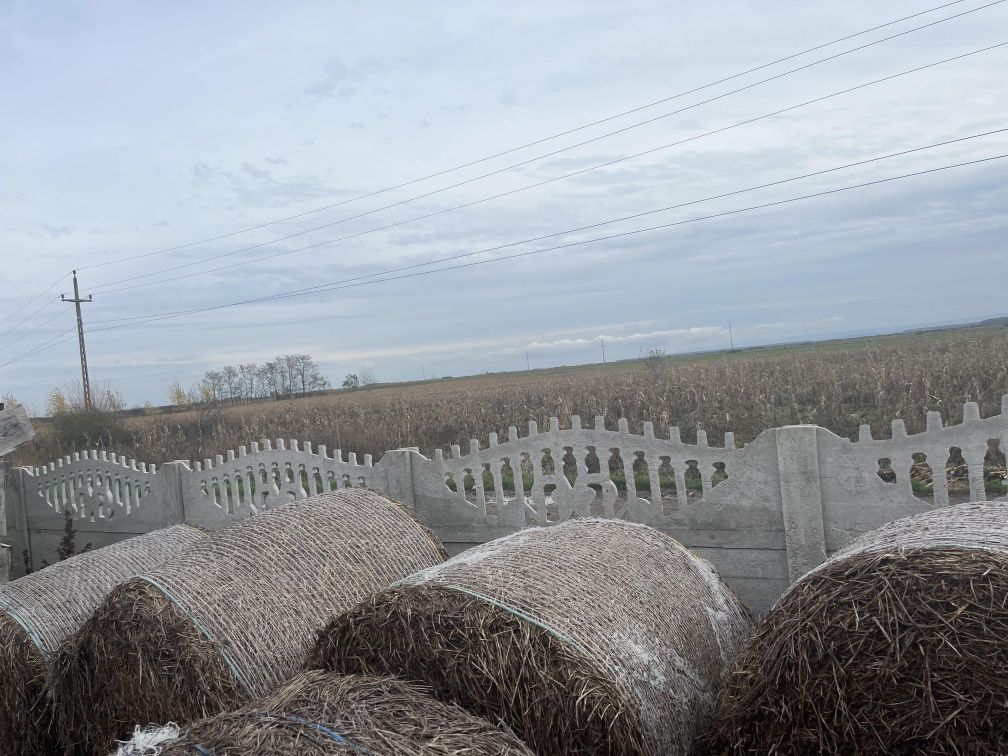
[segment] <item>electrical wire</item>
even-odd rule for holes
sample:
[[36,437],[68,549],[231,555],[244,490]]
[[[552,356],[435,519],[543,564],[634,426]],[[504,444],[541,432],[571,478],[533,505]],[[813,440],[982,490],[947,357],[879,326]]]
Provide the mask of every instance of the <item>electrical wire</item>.
[[[914,68],[867,82],[735,123],[650,149],[529,185],[454,207],[333,239],[318,242],[290,250],[284,250],[237,263],[196,271],[192,273],[151,282],[104,289],[104,293],[113,293],[231,269],[254,263],[345,241],[439,215],[454,210],[493,200],[574,176],[579,175],[704,138],[846,94],[938,66],[1008,45],[1008,41]],[[89,290],[94,291],[119,283],[125,283],[189,267],[195,263],[175,267],[105,283]]]
[[[341,280],[267,296],[199,308],[136,317],[129,321],[89,330],[91,334],[106,331],[143,325],[192,314],[197,314],[235,307],[382,283],[494,263],[616,239],[740,214],[888,183],[906,179],[1008,158],[1008,153],[993,156],[860,183],[760,204],[618,233],[532,250],[425,271],[416,271],[386,278],[348,283]],[[4,368],[30,356],[71,341],[72,336],[56,343],[41,345],[11,360],[0,364],[0,368]],[[54,337],[50,341],[70,333],[74,330],[70,329]]]
[[[91,269],[168,253],[210,242],[224,239],[368,198],[462,169],[621,117],[716,85],[831,45],[937,10],[958,4],[954,1],[819,45],[713,82],[681,92],[663,99],[510,149],[422,177],[315,209],[225,234],[181,245],[82,266],[77,269]],[[1000,4],[1007,0],[994,1],[821,59],[711,98],[682,109],[650,118],[644,121],[484,174],[363,213],[345,218],[318,228],[345,222],[411,202],[511,170],[672,116],[707,103],[724,98],[811,67],[920,30]],[[265,244],[275,243],[311,231],[305,231],[279,238]],[[256,245],[226,254],[233,254],[262,246]]]
[[563,244],[449,266],[432,270],[418,271],[373,280],[350,282],[345,280],[326,283],[266,296],[197,308],[137,316],[125,322],[90,330],[93,333],[145,324],[187,315],[209,312],[235,307],[376,284],[428,275],[504,261],[597,243],[704,221],[733,216],[745,213],[889,183],[910,178],[933,174],[957,168],[982,164],[1008,157],[1007,153],[898,175],[764,203],[602,236]]
[[8,349],[12,346],[28,337],[64,314],[62,311],[57,311],[52,316],[38,324],[33,328],[15,339],[3,345],[3,349]]
[[[1,325],[6,322],[50,291],[70,275],[65,273],[36,295],[23,304],[3,318],[0,322]],[[0,338],[4,337],[24,321],[24,319],[3,334]],[[38,310],[35,314],[42,310]]]
[[[724,198],[809,178],[940,147],[1006,132],[1008,128],[1003,128],[982,133],[912,148],[792,177],[663,207],[637,213],[520,241],[451,256],[432,261],[413,264],[375,273],[361,275],[348,280],[360,280],[441,263],[474,255],[497,251],[522,244],[539,241],[651,215],[700,203]],[[107,293],[122,291],[157,284],[167,283],[191,277],[191,274],[145,284],[138,284],[111,290]],[[207,273],[239,266],[234,265],[202,272]],[[91,321],[95,323],[115,322],[116,319]],[[292,253],[299,250],[292,250],[275,255]]]

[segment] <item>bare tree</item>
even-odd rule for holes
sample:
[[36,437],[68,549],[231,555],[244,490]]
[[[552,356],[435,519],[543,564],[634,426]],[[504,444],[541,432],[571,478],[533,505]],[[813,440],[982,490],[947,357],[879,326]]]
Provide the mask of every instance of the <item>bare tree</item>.
[[227,396],[232,402],[241,397],[242,391],[242,381],[238,369],[232,365],[227,365],[221,370]]
[[200,388],[200,393],[205,402],[218,402],[223,400],[225,393],[225,380],[221,371],[211,370],[205,373],[201,381]]
[[358,375],[361,386],[368,386],[373,385],[377,382],[373,370],[366,367],[359,370]]
[[242,385],[242,392],[245,399],[250,401],[257,397],[258,389],[257,385],[259,372],[257,365],[253,363],[242,363],[237,367]]
[[264,363],[259,369],[259,378],[260,384],[265,395],[279,398],[282,388],[282,369],[278,359]]

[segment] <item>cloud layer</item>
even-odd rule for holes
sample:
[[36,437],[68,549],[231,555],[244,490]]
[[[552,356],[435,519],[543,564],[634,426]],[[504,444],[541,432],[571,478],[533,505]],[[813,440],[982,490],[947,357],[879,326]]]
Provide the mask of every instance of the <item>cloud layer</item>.
[[[1003,160],[706,220],[696,218],[1008,152],[1008,137],[995,135],[710,201],[698,200],[1008,125],[1008,47],[979,54],[740,126],[726,127],[840,90],[997,43],[1008,12],[998,5],[704,104],[700,102],[817,59],[973,7],[965,3],[540,144],[363,199],[359,197],[662,99],[811,46],[923,9],[909,2],[760,6],[732,1],[718,9],[650,1],[488,5],[396,2],[348,13],[330,3],[218,3],[208,7],[143,6],[123,1],[95,5],[8,4],[0,8],[0,82],[4,180],[0,184],[0,319],[74,266],[96,302],[85,306],[92,376],[121,388],[131,403],[163,402],[170,382],[192,383],[208,367],[295,350],[315,354],[334,381],[366,364],[385,380],[598,361],[631,357],[653,348],[674,352],[723,348],[733,334],[737,346],[1002,315],[1007,207]],[[0,389],[40,405],[50,387],[78,379],[76,344],[72,341],[0,369]],[[0,340],[0,364],[72,327],[72,308],[55,302],[65,281],[30,308],[48,307]],[[258,298],[331,281],[347,281],[353,287],[107,330],[118,319]],[[373,284],[358,278],[555,233],[552,238],[467,257],[479,265]],[[182,266],[162,279],[271,255],[255,264],[113,293],[146,273]],[[495,262],[497,257],[683,221],[669,228]],[[675,209],[565,235],[559,232],[672,205]],[[664,114],[668,116],[561,153],[549,153]],[[172,252],[99,267],[83,267],[175,246]],[[289,215],[284,223],[229,235]],[[39,327],[60,306],[66,316]],[[642,157],[588,170],[651,149]]]

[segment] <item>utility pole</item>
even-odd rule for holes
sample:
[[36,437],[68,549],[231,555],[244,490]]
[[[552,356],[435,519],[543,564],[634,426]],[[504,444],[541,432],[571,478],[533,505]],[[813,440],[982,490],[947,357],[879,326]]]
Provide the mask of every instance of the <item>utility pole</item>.
[[601,341],[602,354],[603,364],[606,364],[606,358],[605,351],[604,338],[602,338]]
[[75,303],[78,332],[82,377],[83,396],[84,406],[87,411],[93,408],[87,363],[82,315],[80,306],[82,302],[93,302],[91,294],[85,299],[80,298],[76,269],[73,273],[74,297],[70,300],[64,295],[60,295],[63,302],[71,302]]
[[526,350],[525,354],[527,363],[527,372],[531,372],[530,364],[530,360],[528,352]]
[[734,349],[733,332],[732,325],[733,324],[729,323],[730,343],[730,351],[734,353]]

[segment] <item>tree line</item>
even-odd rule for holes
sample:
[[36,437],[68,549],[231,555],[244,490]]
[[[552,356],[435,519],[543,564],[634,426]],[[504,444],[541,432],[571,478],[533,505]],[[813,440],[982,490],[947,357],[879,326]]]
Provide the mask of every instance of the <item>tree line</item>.
[[175,406],[201,402],[224,403],[237,403],[270,398],[288,398],[331,388],[331,384],[312,357],[306,354],[285,354],[262,364],[252,363],[241,363],[207,371],[196,386],[188,392],[177,382],[169,388],[169,402]]

